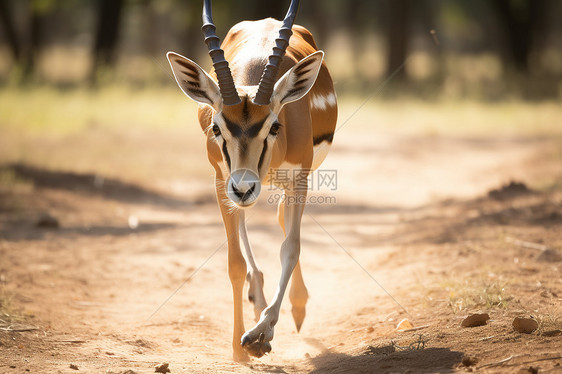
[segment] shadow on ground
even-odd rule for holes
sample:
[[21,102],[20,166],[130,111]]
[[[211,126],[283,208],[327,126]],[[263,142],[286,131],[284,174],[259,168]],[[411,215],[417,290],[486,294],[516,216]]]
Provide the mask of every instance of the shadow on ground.
[[107,199],[125,203],[147,204],[160,205],[169,208],[184,208],[192,204],[202,203],[202,201],[188,201],[168,196],[133,184],[110,178],[106,178],[100,175],[47,170],[27,165],[17,163],[0,166],[0,170],[5,170],[13,172],[16,178],[33,184],[34,187],[64,190],[80,194],[89,195],[95,195]]
[[315,369],[311,373],[373,373],[396,372],[439,372],[444,373],[453,372],[455,368],[459,365],[464,355],[462,352],[452,351],[447,348],[431,348],[416,350],[396,351],[392,345],[380,347],[369,347],[364,353],[357,355],[350,355],[339,353],[327,352],[310,360]]

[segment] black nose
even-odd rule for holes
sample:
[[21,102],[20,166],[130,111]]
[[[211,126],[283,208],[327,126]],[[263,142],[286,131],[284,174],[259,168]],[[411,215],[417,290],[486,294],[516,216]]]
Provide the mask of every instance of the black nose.
[[256,187],[256,183],[251,183],[251,187],[245,192],[241,192],[233,182],[232,187],[232,189],[235,195],[242,201],[244,201],[248,199],[254,192]]

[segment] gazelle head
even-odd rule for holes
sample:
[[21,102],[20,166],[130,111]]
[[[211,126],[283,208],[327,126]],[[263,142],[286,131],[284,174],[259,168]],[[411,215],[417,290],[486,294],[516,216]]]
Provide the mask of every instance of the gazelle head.
[[323,52],[319,51],[308,56],[296,64],[278,80],[276,80],[281,60],[289,43],[293,23],[298,5],[298,0],[293,0],[284,21],[274,48],[258,85],[236,87],[216,33],[210,10],[210,0],[205,0],[203,12],[203,29],[217,78],[218,83],[196,63],[185,57],[173,52],[168,52],[167,56],[177,82],[184,93],[199,104],[211,107],[213,111],[211,124],[208,128],[221,151],[227,174],[225,178],[227,196],[237,207],[249,207],[255,203],[259,195],[261,182],[267,175],[276,138],[286,124],[280,123],[278,116],[284,105],[298,100],[305,96],[315,83],[322,64]]

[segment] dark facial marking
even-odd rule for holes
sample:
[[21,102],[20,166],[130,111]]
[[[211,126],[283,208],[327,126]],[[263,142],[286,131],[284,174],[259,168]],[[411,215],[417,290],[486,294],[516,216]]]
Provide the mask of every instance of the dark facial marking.
[[265,119],[263,120],[258,122],[249,127],[245,132],[246,135],[251,138],[257,136],[264,125]]
[[239,143],[239,148],[242,160],[243,159],[245,159],[247,155],[248,151],[248,143],[246,139],[241,139]]
[[313,138],[313,144],[314,146],[319,144],[323,142],[323,141],[327,141],[328,143],[332,143],[334,133],[325,133],[327,134],[320,135]]
[[233,137],[240,137],[244,135],[251,138],[257,136],[262,128],[267,118],[267,116],[263,119],[251,125],[247,130],[243,130],[240,126],[233,121],[228,118],[223,114],[223,117],[225,121],[227,128]]
[[223,143],[222,149],[225,159],[226,162],[228,166],[229,171],[231,168],[231,161],[227,150],[226,143],[224,140]]
[[229,119],[223,114],[223,117],[225,121],[227,129],[231,134],[234,137],[239,137],[243,134],[241,127],[237,124]]
[[265,154],[267,150],[267,136],[265,140],[264,138],[264,143],[261,155],[260,156],[258,164],[258,171],[261,169],[263,162]]
[[248,99],[247,97],[244,97],[243,104],[243,112],[242,110],[243,117],[243,121],[246,122],[248,121],[249,117]]

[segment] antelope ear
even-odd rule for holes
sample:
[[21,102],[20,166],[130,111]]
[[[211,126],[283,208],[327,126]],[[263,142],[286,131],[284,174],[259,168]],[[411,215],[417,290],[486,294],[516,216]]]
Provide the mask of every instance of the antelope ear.
[[202,69],[199,65],[187,58],[174,52],[168,52],[167,57],[178,85],[185,94],[193,100],[200,104],[204,104],[212,107],[217,111],[221,104],[221,97],[219,87],[212,77]]
[[286,104],[300,99],[306,95],[315,83],[321,67],[324,54],[321,50],[310,55],[300,61],[282,76],[275,85],[271,100],[279,109]]

